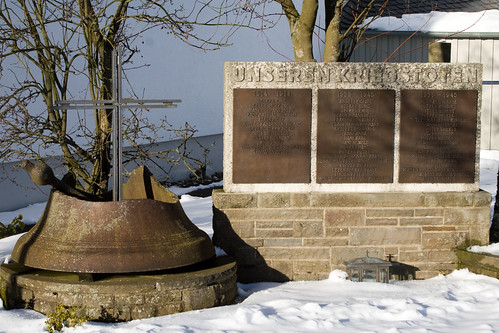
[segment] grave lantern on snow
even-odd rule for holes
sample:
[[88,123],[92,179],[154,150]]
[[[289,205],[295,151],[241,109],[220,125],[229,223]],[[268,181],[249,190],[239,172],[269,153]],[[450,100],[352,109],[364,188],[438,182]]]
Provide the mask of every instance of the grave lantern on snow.
[[367,252],[366,257],[354,259],[345,263],[347,270],[348,276],[350,280],[358,282],[377,282],[388,283],[389,281],[391,262],[376,258],[369,257]]

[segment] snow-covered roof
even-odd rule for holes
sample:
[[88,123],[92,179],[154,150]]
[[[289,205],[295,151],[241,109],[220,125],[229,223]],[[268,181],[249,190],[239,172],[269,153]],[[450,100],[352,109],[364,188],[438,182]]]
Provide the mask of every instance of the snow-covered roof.
[[[499,0],[412,0],[388,0],[387,4],[384,11],[386,16],[400,17],[405,14],[409,14],[428,13],[433,11],[446,12],[478,12],[493,9],[499,9]],[[377,5],[383,4],[386,0],[376,0]],[[359,0],[363,1],[370,2],[365,0]],[[355,2],[358,0],[352,0]]]
[[471,34],[475,33],[482,34],[494,34],[499,37],[499,9],[477,12],[444,12],[434,11],[429,13],[409,14],[405,14],[400,17],[379,17],[373,20],[369,26],[369,30],[388,31],[402,31],[428,33],[438,33],[445,34],[460,33]]
[[[376,16],[380,7],[387,3],[382,12],[382,16],[374,20],[369,26],[369,30],[387,31],[431,33],[436,34],[461,33],[458,35],[470,34],[495,36],[499,37],[499,0],[444,0],[388,0],[376,0],[369,16]],[[348,27],[360,10],[365,7],[369,0],[347,0],[343,6],[342,28]]]

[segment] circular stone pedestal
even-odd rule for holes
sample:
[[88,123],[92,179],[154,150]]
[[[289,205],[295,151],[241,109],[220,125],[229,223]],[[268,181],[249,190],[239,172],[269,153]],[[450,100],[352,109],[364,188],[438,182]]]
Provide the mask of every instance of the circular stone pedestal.
[[146,318],[223,305],[231,304],[237,294],[236,277],[236,263],[229,257],[217,257],[206,267],[186,272],[162,274],[122,274],[103,277],[96,281],[81,281],[81,276],[74,273],[58,272],[34,269],[15,263],[0,265],[0,294],[6,309],[27,308],[46,314],[54,312],[58,303],[68,307],[77,307],[79,315],[86,316],[91,320],[111,322]]

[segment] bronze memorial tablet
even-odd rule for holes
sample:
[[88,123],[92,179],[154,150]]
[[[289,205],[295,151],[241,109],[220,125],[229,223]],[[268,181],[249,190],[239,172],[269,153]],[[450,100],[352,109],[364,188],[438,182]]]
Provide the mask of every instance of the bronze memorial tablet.
[[311,127],[311,89],[234,89],[233,110],[233,183],[310,183]]
[[400,168],[399,182],[404,183],[473,183],[475,174],[475,159],[477,112],[477,90],[401,90]]
[[337,89],[319,89],[318,93],[317,178],[317,183],[391,183],[393,179],[393,159],[395,104],[395,90]]

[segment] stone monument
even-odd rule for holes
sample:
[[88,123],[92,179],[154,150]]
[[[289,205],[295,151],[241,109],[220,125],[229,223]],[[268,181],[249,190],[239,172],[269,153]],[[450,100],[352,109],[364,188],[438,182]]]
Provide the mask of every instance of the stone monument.
[[480,64],[338,63],[301,63],[229,62],[225,64],[224,119],[224,190],[214,192],[214,242],[237,260],[239,281],[276,280],[309,280],[326,278],[332,269],[345,269],[344,262],[360,256],[368,250],[374,256],[382,258],[388,256],[416,268],[419,279],[454,270],[456,259],[455,249],[466,244],[487,244],[490,218],[490,194],[479,190],[480,114],[482,69]]

